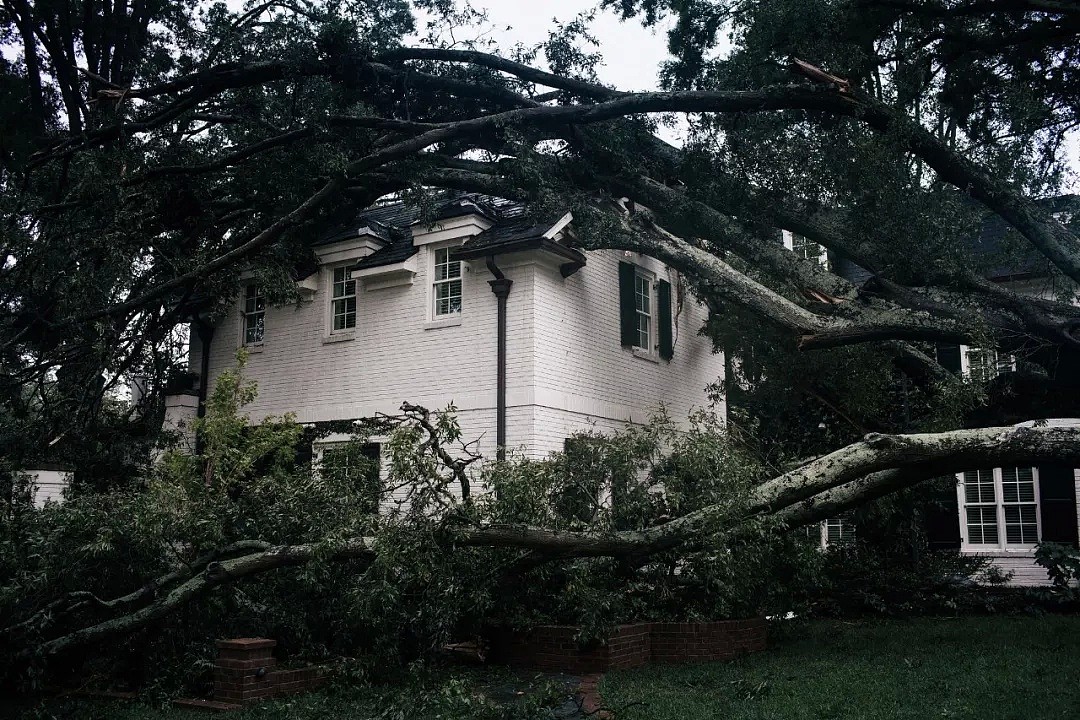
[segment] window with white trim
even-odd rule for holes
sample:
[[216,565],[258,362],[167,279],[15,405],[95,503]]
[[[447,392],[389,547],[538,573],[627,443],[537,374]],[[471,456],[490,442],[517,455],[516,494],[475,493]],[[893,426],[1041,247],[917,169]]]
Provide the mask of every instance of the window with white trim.
[[255,284],[248,284],[245,289],[243,312],[243,341],[245,345],[257,345],[263,343],[265,324],[265,299]]
[[975,382],[986,383],[1002,373],[1015,370],[1016,366],[1016,359],[1012,354],[1002,353],[993,348],[961,345],[961,369],[963,376]]
[[1032,548],[1039,540],[1041,531],[1038,497],[1038,467],[1004,467],[991,469],[969,470],[957,475],[959,481],[958,494],[960,503],[961,533],[964,544],[972,549]]
[[653,318],[652,277],[638,270],[635,274],[634,286],[635,308],[637,315],[637,336],[634,345],[651,353],[653,348]]
[[804,259],[814,260],[823,266],[827,266],[828,262],[827,253],[826,249],[821,245],[802,236],[789,231],[783,231],[783,240],[785,247]]
[[834,518],[828,518],[821,523],[821,543],[823,548],[832,547],[836,547],[852,543],[855,538],[855,528],[854,524],[851,520],[839,517]]
[[333,269],[333,274],[331,300],[331,333],[335,333],[353,330],[356,324],[356,282],[352,275],[352,268],[348,266],[342,266]]
[[451,248],[443,248],[434,250],[433,299],[432,318],[441,318],[451,316],[461,312],[462,304],[462,262],[458,260],[450,260]]

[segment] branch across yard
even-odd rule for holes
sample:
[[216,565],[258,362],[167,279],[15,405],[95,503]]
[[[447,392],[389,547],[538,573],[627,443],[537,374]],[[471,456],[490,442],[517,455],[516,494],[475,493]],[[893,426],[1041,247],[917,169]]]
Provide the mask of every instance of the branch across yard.
[[1024,617],[934,618],[864,622],[818,622],[792,631],[790,636],[777,638],[771,650],[736,662],[678,666],[655,666],[606,674],[600,690],[607,706],[619,709],[618,720],[712,719],[739,720],[893,720],[1022,718],[1026,720],[1079,717],[1080,706],[1080,617],[1055,616]]

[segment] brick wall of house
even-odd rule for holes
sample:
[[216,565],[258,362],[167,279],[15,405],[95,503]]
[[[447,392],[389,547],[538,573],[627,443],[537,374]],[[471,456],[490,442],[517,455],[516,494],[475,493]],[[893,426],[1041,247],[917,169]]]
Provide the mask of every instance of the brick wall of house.
[[[496,377],[496,300],[487,282],[492,277],[481,261],[472,261],[463,276],[463,309],[458,326],[432,328],[428,320],[431,248],[423,246],[415,260],[417,272],[411,284],[368,290],[358,282],[357,325],[351,340],[327,342],[331,267],[321,268],[315,294],[300,304],[267,309],[264,344],[249,359],[246,375],[259,383],[259,397],[247,408],[253,419],[292,412],[300,422],[357,418],[396,412],[403,399],[437,409],[452,403],[458,408],[464,439],[480,439],[479,451],[493,456]],[[500,256],[499,265],[514,284],[509,298],[507,363],[508,445],[537,458],[561,449],[564,437],[593,426],[606,430],[645,420],[662,402],[676,419],[706,404],[705,386],[723,376],[723,359],[698,332],[707,313],[687,292],[681,305],[675,292],[675,357],[671,363],[641,359],[619,343],[617,266],[624,254],[605,251],[588,253],[588,264],[570,278],[562,278],[556,266],[534,253]],[[218,324],[211,349],[210,382],[233,363],[242,336],[238,299],[235,311]],[[654,270],[658,278],[675,279],[662,264],[637,254],[625,258]],[[199,368],[199,345],[193,342],[190,367]]]
[[651,662],[662,663],[700,662],[730,660],[743,654],[765,650],[767,641],[767,622],[761,619],[684,623],[637,623],[618,626],[603,640],[581,645],[574,639],[579,629],[574,626],[539,626],[528,632],[494,632],[489,639],[492,662],[572,673],[589,673],[640,667]]

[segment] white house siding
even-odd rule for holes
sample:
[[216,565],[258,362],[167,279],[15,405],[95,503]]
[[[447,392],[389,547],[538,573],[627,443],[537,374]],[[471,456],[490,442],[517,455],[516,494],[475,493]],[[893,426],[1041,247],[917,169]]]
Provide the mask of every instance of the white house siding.
[[29,469],[24,472],[30,479],[34,489],[33,505],[41,509],[48,501],[62,502],[64,492],[70,484],[71,476],[69,471],[54,469]]
[[[626,422],[644,423],[662,404],[676,421],[684,421],[692,409],[707,407],[706,385],[723,378],[723,355],[713,353],[711,340],[699,334],[708,311],[687,291],[679,307],[676,275],[660,263],[645,256],[614,251],[589,252],[587,266],[565,280],[555,271],[538,272],[536,282],[535,373],[534,400],[538,410],[538,441],[533,450],[538,454],[561,449],[565,436],[592,426],[603,430],[623,427]],[[631,349],[620,346],[618,266],[620,260],[640,265],[673,284],[672,305],[678,321],[673,324],[674,354],[671,362],[639,358]],[[716,409],[723,418],[723,405]]]
[[[496,300],[487,282],[491,276],[482,263],[473,262],[464,274],[461,325],[433,328],[428,321],[428,247],[421,247],[413,284],[368,291],[359,281],[356,328],[352,340],[328,343],[329,285],[325,267],[313,299],[296,306],[269,308],[266,314],[264,343],[251,354],[245,375],[258,382],[259,396],[247,409],[253,419],[292,412],[300,423],[369,417],[378,413],[397,414],[403,400],[437,410],[454,403],[466,438],[481,438],[481,449],[490,454],[495,445],[493,418],[496,398]],[[508,269],[507,275],[515,282],[508,302],[507,383],[508,395],[520,395],[531,385],[533,365],[528,355],[532,347],[532,290],[534,267],[526,265]],[[232,366],[241,339],[239,311],[219,324],[212,343],[210,369],[211,386],[222,369]]]

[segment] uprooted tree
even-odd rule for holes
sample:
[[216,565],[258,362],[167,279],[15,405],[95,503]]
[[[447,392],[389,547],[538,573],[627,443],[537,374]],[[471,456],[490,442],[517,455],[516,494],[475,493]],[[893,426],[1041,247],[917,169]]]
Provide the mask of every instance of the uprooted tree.
[[[342,648],[401,653],[402,633],[415,633],[428,648],[490,624],[558,620],[599,627],[630,615],[745,615],[791,608],[790,579],[777,576],[778,564],[811,565],[797,548],[776,545],[784,533],[940,475],[980,464],[1023,464],[1050,459],[1078,464],[1080,429],[1040,427],[988,428],[910,435],[875,435],[775,476],[705,413],[680,430],[662,418],[612,438],[590,437],[592,448],[543,461],[513,458],[470,472],[476,459],[451,415],[405,404],[399,416],[378,418],[370,430],[389,433],[390,467],[381,481],[364,467],[326,457],[317,470],[295,464],[294,445],[309,439],[291,418],[268,418],[251,427],[240,409],[254,397],[254,384],[227,370],[215,385],[206,417],[196,424],[206,448],[201,456],[167,453],[139,491],[84,495],[41,511],[9,505],[0,539],[0,571],[6,579],[0,601],[6,619],[0,676],[108,643],[115,645],[156,626],[171,625],[170,643],[199,642],[237,616],[242,627],[294,627],[314,622]],[[189,606],[203,607],[223,587],[235,593],[181,633]],[[291,567],[302,572],[278,578]]]
[[[926,410],[883,419],[876,412],[899,385],[925,409],[946,406],[964,387],[934,359],[934,342],[997,346],[1018,356],[1017,369],[977,405],[998,423],[1072,413],[1080,346],[1080,311],[1073,303],[1080,274],[1080,242],[1070,221],[1036,200],[1058,192],[1067,172],[1065,142],[1077,123],[1080,12],[1070,3],[1022,1],[670,3],[608,2],[628,17],[675,17],[662,92],[630,93],[598,83],[583,20],[560,25],[543,46],[500,52],[479,42],[450,45],[439,39],[449,26],[461,37],[483,20],[436,0],[250,4],[240,11],[196,3],[3,2],[0,21],[20,57],[3,61],[3,266],[0,270],[4,470],[15,470],[48,451],[83,464],[98,485],[109,485],[118,451],[151,432],[153,402],[178,364],[176,328],[213,298],[231,298],[240,272],[252,265],[289,300],[289,270],[310,257],[304,242],[387,193],[453,189],[517,199],[537,210],[570,209],[581,247],[633,249],[678,268],[714,315],[709,330],[745,369],[778,348],[786,358],[851,357],[879,368],[891,385],[873,385],[874,402],[825,383],[802,389],[849,427],[820,458],[758,486],[737,517],[724,514],[724,530],[765,514],[793,526],[930,477],[989,462],[1080,461],[1076,431],[1043,427],[963,430],[964,419]],[[46,654],[128,632],[228,579],[307,560],[315,545],[257,543],[219,548],[158,583],[113,600],[80,596],[50,601],[123,613],[46,640],[38,649]],[[693,513],[633,531],[580,532],[502,523],[459,527],[442,548],[481,545],[521,549],[526,563],[602,554],[633,564],[655,552],[689,547],[719,529],[706,505]],[[776,243],[778,227],[798,233],[871,272],[860,287]],[[984,280],[985,268],[1032,256],[1046,285],[1033,295]],[[976,256],[965,239],[990,216],[1010,229],[998,256]],[[109,400],[112,387],[131,375],[144,378],[149,395],[137,416]],[[333,550],[344,557],[377,558],[379,544],[359,534]],[[435,18],[428,42],[406,44],[416,8]],[[672,116],[684,119],[687,137],[679,148],[655,136]],[[719,32],[732,31],[730,53],[716,51]],[[782,363],[773,364],[760,377],[783,379]],[[856,429],[884,431],[849,445]]]

